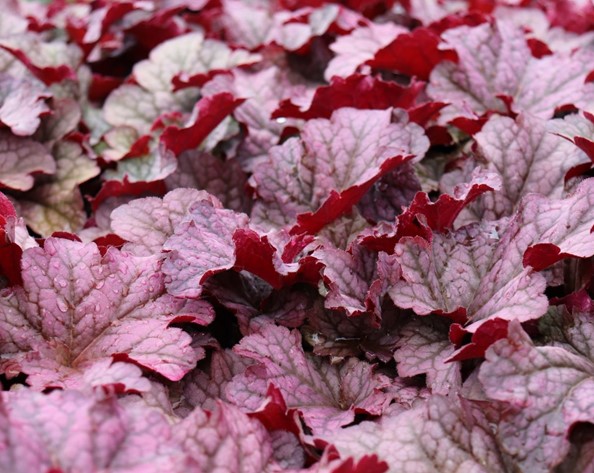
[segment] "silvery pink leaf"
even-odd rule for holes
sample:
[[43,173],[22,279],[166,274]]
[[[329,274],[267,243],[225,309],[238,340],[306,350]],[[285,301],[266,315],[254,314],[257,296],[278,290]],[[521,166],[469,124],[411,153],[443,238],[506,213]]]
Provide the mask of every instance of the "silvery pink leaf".
[[173,235],[175,226],[180,223],[188,215],[190,206],[195,202],[205,200],[216,206],[220,206],[217,200],[206,192],[193,189],[181,189],[174,190],[166,194],[163,198],[151,197],[136,199],[127,204],[117,207],[111,214],[111,227],[115,233],[129,242],[125,248],[140,256],[147,256],[160,253],[166,240]]
[[200,295],[204,281],[212,275],[232,268],[235,264],[236,259],[233,235],[237,228],[247,228],[248,218],[245,214],[237,213],[231,210],[219,208],[211,202],[202,200],[194,203],[190,208],[190,215],[174,228],[174,233],[165,242],[163,249],[170,252],[163,265],[163,271],[167,278],[167,288],[171,294],[181,297],[196,297]]
[[0,415],[4,427],[0,436],[0,469],[17,473],[60,471],[66,473],[74,473],[82,471],[111,473],[122,472],[155,473],[165,471],[176,473],[193,471],[194,466],[181,447],[173,438],[172,429],[164,415],[158,411],[141,405],[125,406],[114,397],[101,398],[76,391],[54,391],[49,394],[37,393],[24,389],[17,392],[3,393]]
[[410,409],[399,412],[394,415],[382,417],[379,421],[366,421],[344,429],[325,438],[338,449],[341,455],[359,458],[364,455],[373,453],[389,465],[388,473],[406,472],[433,473],[437,464],[441,473],[454,473],[465,471],[488,473],[497,473],[506,470],[502,457],[487,421],[477,408],[462,400],[435,395],[424,402]]
[[399,336],[394,354],[397,365],[398,374],[402,377],[411,377],[421,374],[426,374],[427,384],[434,394],[446,395],[457,392],[462,384],[461,366],[459,362],[446,362],[454,352],[455,348],[448,338],[448,324],[436,319],[426,319],[414,319],[399,330]]
[[463,26],[446,31],[442,36],[447,45],[455,50],[459,59],[458,63],[444,62],[437,66],[431,76],[427,94],[434,100],[449,102],[453,105],[443,110],[443,118],[449,120],[459,117],[477,118],[488,111],[507,113],[506,99],[511,99],[511,109],[516,113],[526,112],[542,118],[551,118],[556,108],[564,105],[577,103],[585,96],[586,90],[584,82],[589,73],[592,53],[588,48],[569,53],[558,53],[538,59],[532,56],[523,31],[512,23],[505,21],[496,21],[492,24],[484,23],[474,27]]
[[207,410],[213,410],[218,400],[229,401],[226,397],[226,387],[235,375],[241,374],[245,371],[246,367],[252,364],[251,360],[242,357],[230,350],[213,351],[208,364],[208,368],[204,370],[197,368],[185,376],[181,383],[182,393],[182,404],[184,411],[198,406]]
[[192,457],[198,466],[198,471],[223,471],[237,473],[259,473],[265,471],[275,463],[271,440],[265,428],[258,420],[250,418],[236,407],[219,401],[209,414],[198,407],[187,417],[175,426],[174,438],[181,444],[185,452]]
[[577,355],[559,347],[536,347],[518,323],[512,322],[509,326],[508,337],[497,342],[487,350],[485,363],[481,366],[479,377],[488,398],[504,403],[509,409],[497,427],[497,435],[503,447],[523,469],[536,472],[548,472],[562,461],[569,451],[568,432],[577,422],[592,422],[594,418],[594,407],[591,402],[594,385],[594,365],[591,360]]
[[304,126],[301,139],[291,138],[282,145],[272,148],[268,159],[258,164],[250,181],[258,196],[252,212],[252,217],[256,222],[274,226],[283,226],[299,220],[293,231],[315,233],[325,225],[346,212],[358,202],[375,181],[396,167],[411,159],[419,160],[426,152],[429,143],[420,127],[412,123],[391,124],[391,110],[362,110],[343,108],[334,112],[330,120],[322,119],[311,120]]
[[390,23],[379,24],[377,23],[370,23],[368,25],[354,29],[350,34],[339,37],[330,47],[335,54],[335,56],[329,63],[324,74],[325,79],[328,81],[334,76],[347,77],[356,72],[358,67],[374,57],[376,52],[386,46],[400,34],[408,32],[406,28]]
[[40,116],[49,112],[49,108],[44,100],[50,96],[50,94],[28,79],[16,79],[9,75],[0,72],[0,122],[10,128],[13,133],[18,136],[28,136],[33,134],[39,126],[40,122]]
[[0,186],[16,190],[25,191],[31,189],[34,184],[34,177],[31,175],[36,173],[53,174],[56,170],[56,164],[52,156],[43,145],[30,139],[16,136],[9,132],[4,131],[0,131]]
[[412,308],[419,316],[435,312],[455,315],[455,320],[463,323],[468,320],[472,325],[467,330],[475,330],[484,320],[492,318],[516,319],[521,321],[533,319],[543,315],[549,304],[544,294],[545,281],[543,276],[533,272],[532,268],[522,268],[521,262],[522,254],[502,255],[511,243],[507,246],[498,240],[497,227],[483,228],[476,226],[467,226],[447,235],[434,233],[431,243],[420,237],[405,237],[396,245],[395,256],[402,269],[402,280],[393,285],[389,293],[396,305],[403,308]]
[[[242,383],[251,378],[260,379],[265,382],[264,389],[272,382],[281,392],[288,407],[297,409],[303,414],[306,424],[316,433],[333,431],[353,421],[355,410],[378,415],[388,406],[389,398],[382,390],[390,383],[385,376],[373,373],[372,365],[351,357],[340,365],[332,365],[325,360],[305,354],[301,346],[301,337],[297,331],[269,324],[261,328],[260,332],[243,338],[234,349],[239,355],[255,360],[262,369],[249,369],[247,374],[252,376],[241,379]],[[227,387],[228,392],[234,389],[235,379]],[[262,392],[262,400],[266,393]]]
[[373,253],[359,246],[353,246],[349,252],[335,248],[323,248],[313,252],[311,256],[322,263],[323,267],[321,272],[328,290],[325,296],[325,305],[326,309],[344,310],[348,316],[359,316],[374,309],[368,301],[368,292],[375,274],[376,258]]
[[12,375],[19,371],[29,374],[29,383],[39,388],[50,385],[68,384],[68,379],[78,376],[97,361],[113,358],[133,362],[173,380],[178,380],[196,364],[196,355],[190,346],[191,338],[180,329],[167,327],[184,308],[184,304],[163,293],[164,285],[157,258],[139,258],[111,249],[102,257],[96,245],[61,239],[47,238],[43,248],[32,248],[23,252],[22,263],[23,286],[4,290],[0,302],[4,363],[3,370]]
[[572,115],[562,120],[553,120],[548,122],[527,114],[521,114],[515,119],[496,115],[490,118],[475,138],[478,145],[478,151],[487,162],[486,169],[500,175],[503,183],[501,191],[486,195],[482,199],[482,207],[486,210],[482,217],[492,219],[511,215],[524,195],[533,192],[557,199],[562,197],[566,172],[574,166],[588,160],[582,151],[570,142],[551,132],[565,128],[564,123],[574,121]]

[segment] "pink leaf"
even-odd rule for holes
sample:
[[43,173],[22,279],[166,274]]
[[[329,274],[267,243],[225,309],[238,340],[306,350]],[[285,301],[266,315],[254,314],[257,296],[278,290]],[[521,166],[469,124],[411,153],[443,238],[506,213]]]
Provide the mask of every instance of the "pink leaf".
[[34,181],[32,174],[40,173],[53,174],[56,170],[56,163],[51,155],[43,145],[30,139],[15,136],[8,132],[0,131],[0,186],[23,191],[29,190],[33,187]]
[[257,166],[252,177],[252,183],[260,199],[254,204],[253,215],[256,221],[267,221],[277,225],[288,223],[297,218],[299,222],[292,228],[293,233],[316,233],[325,225],[349,210],[357,203],[376,180],[399,165],[415,157],[419,159],[427,151],[428,141],[419,126],[414,124],[391,124],[391,110],[377,111],[343,108],[334,112],[330,120],[320,119],[310,120],[304,127],[301,140],[294,138],[288,140],[282,145],[273,149],[269,158]]
[[5,357],[29,375],[29,383],[41,388],[47,385],[67,385],[95,362],[113,357],[133,362],[171,379],[178,380],[196,363],[196,357],[190,346],[190,337],[178,328],[168,328],[168,324],[183,307],[182,303],[162,294],[164,287],[156,258],[135,258],[111,248],[102,259],[97,246],[61,239],[47,238],[43,248],[34,248],[24,251],[22,259],[23,286],[5,290],[0,299],[2,334]]
[[14,393],[4,393],[1,416],[4,427],[0,436],[0,469],[17,473],[60,471],[64,472],[91,471],[142,471],[148,473],[168,472],[177,473],[187,472],[191,464],[189,459],[173,439],[170,425],[163,414],[156,410],[136,404],[127,406],[113,397],[102,399],[76,391],[54,391],[48,394],[35,393],[25,389]]
[[533,272],[531,268],[523,269],[521,265],[521,253],[516,251],[517,241],[510,241],[514,232],[510,228],[509,235],[502,236],[501,242],[495,237],[496,227],[485,229],[475,226],[468,226],[448,235],[434,234],[431,243],[419,237],[405,237],[396,245],[395,255],[402,268],[403,280],[394,284],[389,292],[396,305],[403,308],[412,308],[419,316],[435,312],[446,315],[450,313],[456,321],[463,324],[468,321],[467,331],[474,331],[485,320],[498,317],[509,320],[516,319],[522,321],[533,319],[543,315],[548,305],[544,292],[545,281],[542,275]]
[[400,331],[394,358],[397,363],[398,374],[402,377],[410,377],[422,374],[426,374],[428,386],[434,394],[447,395],[456,391],[461,387],[462,377],[459,362],[447,362],[454,349],[447,336],[447,325],[437,320],[423,320],[415,319],[404,326]]
[[435,465],[440,465],[440,473],[456,473],[463,469],[482,471],[493,473],[505,471],[504,461],[491,432],[490,426],[482,414],[477,408],[455,399],[434,395],[429,400],[399,414],[384,417],[378,421],[366,421],[342,430],[327,438],[337,449],[341,455],[359,458],[372,453],[388,464],[391,471],[413,471],[417,473],[430,473],[435,471]]
[[177,189],[166,194],[162,199],[155,197],[148,197],[141,199],[136,199],[115,209],[111,214],[111,227],[119,236],[130,242],[126,247],[127,251],[132,251],[136,254],[145,256],[160,253],[166,240],[173,235],[175,227],[188,215],[190,206],[195,202],[204,200],[209,201],[214,205],[220,206],[219,202],[206,192],[192,189]]
[[506,21],[497,21],[493,24],[485,23],[474,27],[464,26],[446,31],[442,36],[447,44],[454,48],[459,58],[459,63],[444,62],[438,65],[431,76],[428,93],[431,98],[438,101],[448,101],[453,104],[442,112],[446,119],[461,117],[475,118],[491,111],[507,114],[508,109],[506,101],[511,100],[511,109],[516,113],[525,112],[544,118],[551,118],[557,106],[578,103],[585,95],[584,81],[591,69],[592,52],[586,49],[578,50],[572,54],[558,53],[538,59],[533,57],[521,29]]
[[235,349],[238,354],[257,361],[263,369],[249,371],[244,378],[236,378],[227,389],[232,390],[237,383],[239,389],[242,382],[249,382],[250,378],[260,379],[268,383],[272,383],[280,389],[289,408],[300,409],[308,426],[315,432],[328,432],[352,422],[355,412],[365,412],[379,416],[389,401],[387,395],[381,391],[389,383],[383,375],[373,374],[371,365],[353,358],[338,366],[334,366],[316,357],[306,356],[301,347],[301,338],[298,332],[268,324],[262,328],[260,333],[244,337]]
[[170,252],[163,266],[163,271],[167,278],[167,288],[170,293],[179,297],[198,297],[202,289],[202,285],[206,279],[214,274],[233,268],[236,259],[233,235],[236,229],[247,227],[248,217],[230,210],[218,208],[211,202],[202,200],[197,202],[190,207],[190,217],[181,222],[174,230],[174,234],[165,242],[163,249]]
[[271,439],[262,425],[257,420],[251,419],[237,408],[219,401],[209,414],[199,408],[195,409],[189,416],[176,425],[175,438],[180,442],[187,454],[195,460],[199,471],[229,471],[235,473],[259,473],[274,465],[274,460]]
[[487,170],[501,175],[503,191],[483,196],[481,204],[486,210],[485,217],[490,219],[509,215],[516,209],[521,197],[533,191],[554,199],[562,196],[565,173],[572,167],[585,160],[582,152],[565,140],[552,134],[549,130],[564,129],[565,120],[556,120],[548,123],[530,115],[521,114],[514,120],[508,117],[492,116],[475,138],[478,145],[478,151],[487,161]]
[[350,34],[339,37],[330,47],[336,55],[329,63],[324,75],[325,79],[329,82],[334,76],[347,77],[355,73],[358,67],[362,65],[367,61],[373,59],[378,50],[386,46],[401,33],[404,33],[408,30],[400,26],[389,23],[382,24],[370,23],[370,24],[354,29]]
[[568,432],[576,422],[593,422],[594,410],[590,401],[594,386],[594,363],[561,347],[535,347],[518,322],[512,322],[509,326],[508,338],[496,342],[486,353],[486,360],[479,371],[479,378],[489,398],[507,404],[508,411],[497,427],[497,434],[503,447],[523,469],[536,472],[548,472],[562,461],[569,450]]
[[45,90],[41,89],[31,81],[23,79],[17,80],[6,74],[0,74],[0,122],[9,127],[14,134],[18,136],[28,136],[34,134],[40,123],[40,116],[49,112],[49,109],[44,100],[50,96]]

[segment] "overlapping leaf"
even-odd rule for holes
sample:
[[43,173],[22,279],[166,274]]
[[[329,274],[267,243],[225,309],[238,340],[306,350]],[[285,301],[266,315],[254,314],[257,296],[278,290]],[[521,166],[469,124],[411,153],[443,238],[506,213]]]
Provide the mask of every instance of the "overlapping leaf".
[[167,328],[169,324],[183,308],[183,304],[163,294],[163,277],[158,271],[158,260],[154,258],[137,258],[112,249],[102,258],[95,244],[84,244],[70,240],[49,238],[42,248],[32,248],[23,252],[22,267],[23,286],[3,290],[0,308],[4,359],[3,371],[11,376],[21,371],[29,375],[29,383],[38,387],[68,385],[96,362],[111,358],[131,361],[171,379],[179,379],[196,363],[196,356],[190,346],[191,338],[178,328]]
[[391,110],[360,110],[345,108],[335,111],[330,120],[320,119],[311,120],[305,125],[300,139],[294,138],[288,140],[282,145],[271,150],[269,158],[257,166],[251,179],[258,195],[252,214],[254,221],[279,226],[298,222],[293,231],[314,233],[355,205],[376,180],[399,165],[413,158],[420,159],[427,151],[428,141],[420,127],[412,123],[391,124]]
[[591,422],[594,418],[594,407],[591,401],[594,388],[594,365],[590,359],[581,357],[561,347],[535,347],[517,322],[509,325],[508,338],[497,342],[487,351],[485,364],[480,368],[479,377],[488,397],[509,405],[510,410],[498,425],[498,436],[504,448],[524,469],[536,472],[547,472],[562,461],[569,449],[568,430],[577,422]]
[[586,48],[567,54],[558,53],[538,59],[533,57],[521,29],[506,21],[496,21],[492,24],[486,23],[474,27],[464,26],[446,31],[442,37],[458,54],[458,63],[444,62],[437,66],[431,75],[428,93],[434,100],[445,101],[452,103],[443,113],[444,118],[451,119],[459,117],[476,118],[489,111],[507,113],[509,100],[513,112],[526,112],[544,118],[551,118],[558,107],[579,102],[586,94],[585,80],[590,72],[592,51]]
[[353,421],[355,412],[365,412],[379,416],[389,402],[389,396],[381,390],[389,385],[388,379],[381,375],[373,373],[371,365],[352,358],[340,365],[334,366],[319,358],[307,356],[301,348],[301,338],[298,332],[267,324],[259,333],[245,337],[235,349],[238,354],[257,361],[263,369],[248,370],[243,376],[236,376],[226,390],[230,396],[233,390],[241,391],[243,386],[251,386],[255,380],[266,390],[268,383],[274,384],[282,393],[288,407],[299,409],[302,413],[308,426],[316,433],[332,431]]
[[65,473],[73,473],[81,471],[121,472],[143,471],[148,473],[165,471],[180,472],[194,471],[195,467],[179,445],[172,440],[171,427],[163,414],[147,407],[122,405],[115,397],[101,399],[75,391],[55,391],[47,395],[24,390],[17,393],[3,393],[0,415],[4,426],[0,435],[0,468],[18,473],[28,473],[34,471],[61,471]]

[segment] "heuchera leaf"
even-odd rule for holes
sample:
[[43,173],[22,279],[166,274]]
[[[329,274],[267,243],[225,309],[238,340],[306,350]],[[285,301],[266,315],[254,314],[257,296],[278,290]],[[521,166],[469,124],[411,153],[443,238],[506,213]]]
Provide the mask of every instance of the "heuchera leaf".
[[304,126],[300,140],[292,137],[282,145],[271,150],[270,157],[255,168],[251,181],[259,198],[255,203],[252,215],[257,222],[269,222],[275,225],[281,225],[294,221],[295,216],[299,222],[292,228],[293,233],[315,233],[356,204],[376,180],[399,165],[415,157],[419,160],[425,153],[429,144],[420,127],[412,123],[391,124],[391,110],[360,110],[344,108],[334,112],[330,120],[320,119],[311,120]]
[[193,188],[205,190],[220,200],[224,207],[238,211],[246,211],[249,207],[247,194],[244,189],[247,183],[247,178],[238,160],[231,160],[223,161],[209,153],[194,150],[184,152],[178,157],[176,170],[164,180],[168,189],[183,188]]
[[298,409],[303,414],[306,424],[316,433],[332,431],[353,421],[355,412],[364,412],[379,415],[388,404],[389,398],[382,390],[390,382],[382,375],[372,373],[372,366],[353,357],[336,367],[319,358],[307,356],[301,347],[301,337],[297,331],[267,324],[259,333],[244,337],[234,349],[236,353],[257,361],[264,369],[247,371],[243,376],[235,377],[228,387],[228,393],[235,388],[240,390],[243,383],[250,384],[252,379],[274,384],[282,393],[288,407]]
[[192,123],[183,128],[172,126],[166,128],[160,138],[161,142],[167,149],[172,151],[176,156],[187,150],[196,148],[220,122],[245,100],[233,97],[230,93],[223,92],[212,96],[206,97],[197,102],[193,112]]
[[578,102],[585,94],[584,82],[591,69],[590,65],[592,52],[587,49],[578,50],[572,54],[554,54],[537,59],[532,56],[521,29],[506,21],[496,21],[493,25],[486,23],[474,27],[464,26],[446,31],[442,36],[449,46],[453,47],[459,58],[458,63],[444,62],[438,65],[432,73],[427,91],[433,100],[448,101],[453,104],[442,111],[444,118],[452,120],[457,117],[476,118],[489,111],[508,113],[506,101],[511,98],[511,109],[515,112],[527,112],[543,118],[551,118],[557,107]]
[[505,471],[504,463],[488,423],[480,411],[462,400],[461,406],[456,399],[435,395],[427,401],[411,409],[392,416],[385,416],[377,422],[365,421],[357,425],[344,429],[327,438],[341,454],[358,458],[370,453],[374,453],[388,464],[390,472],[407,471],[418,473],[435,473],[435,465],[439,465],[439,471],[445,473],[456,473],[464,470],[471,471],[494,473]]
[[170,252],[163,265],[163,272],[168,277],[167,288],[170,293],[179,297],[197,297],[201,294],[202,285],[209,276],[232,268],[235,263],[235,247],[233,239],[233,232],[238,228],[247,226],[248,218],[245,214],[239,214],[233,211],[218,208],[208,201],[199,201],[190,207],[191,218],[185,220],[174,229],[174,234],[165,242],[163,249]]
[[42,144],[27,138],[22,138],[5,131],[0,131],[0,186],[17,190],[25,191],[33,188],[34,180],[32,174],[40,173],[53,174],[56,170],[56,164],[52,156]]
[[455,392],[461,387],[462,379],[459,362],[447,362],[454,351],[454,347],[450,342],[447,336],[447,324],[433,318],[429,320],[422,320],[416,319],[406,324],[400,331],[394,355],[397,365],[398,374],[402,377],[410,377],[425,373],[427,380],[427,385],[434,394],[448,395]]
[[452,195],[444,193],[435,202],[431,202],[426,193],[417,193],[410,205],[398,218],[398,234],[411,236],[419,234],[430,239],[430,233],[428,229],[439,232],[443,232],[451,228],[458,216],[468,204],[483,194],[501,188],[501,180],[497,174],[476,169],[471,177],[470,182],[458,184],[452,191]]
[[308,314],[307,324],[303,326],[301,330],[306,342],[313,347],[313,351],[316,355],[341,357],[354,356],[364,353],[368,360],[378,359],[386,363],[392,359],[397,340],[397,327],[399,315],[398,311],[383,312],[380,327],[370,315],[354,317],[345,317],[341,311],[315,310]]
[[[230,350],[220,350],[212,353],[209,362],[207,370],[195,369],[183,378],[182,383],[181,403],[184,409],[190,409],[199,405],[202,409],[213,410],[219,400],[228,402],[226,394],[226,387],[235,375],[243,373],[247,367],[254,363],[250,360],[240,356]],[[181,410],[178,408],[177,413]]]
[[204,34],[199,31],[182,35],[162,43],[156,48],[152,50],[149,59],[137,63],[134,68],[134,76],[138,85],[124,84],[109,95],[104,106],[104,115],[107,122],[113,126],[126,125],[134,127],[141,134],[148,133],[152,124],[162,112],[190,111],[199,96],[196,88],[185,89],[174,92],[172,82],[175,77],[183,73],[190,75],[217,69],[228,69],[243,64],[256,62],[260,57],[239,49],[234,51],[228,48],[226,44],[219,41],[204,38]]
[[28,136],[34,134],[40,123],[40,116],[50,111],[44,100],[51,95],[27,79],[17,79],[0,72],[0,122],[10,128],[13,133],[18,136]]
[[348,316],[357,316],[374,310],[373,302],[369,300],[368,292],[375,272],[376,259],[373,253],[359,246],[353,246],[349,252],[334,248],[323,248],[313,252],[312,257],[318,259],[323,265],[322,273],[325,283],[328,287],[328,293],[325,297],[325,307],[329,309],[344,310]]
[[190,207],[194,202],[204,200],[210,201],[214,206],[220,206],[220,203],[206,192],[193,189],[176,189],[166,194],[162,199],[155,197],[149,197],[142,199],[136,199],[129,203],[116,208],[111,214],[111,228],[121,237],[131,243],[125,246],[128,251],[132,251],[136,254],[146,256],[160,253],[166,240],[174,233],[174,227],[184,219],[188,213]]
[[433,312],[448,314],[458,323],[472,322],[466,329],[473,332],[485,320],[498,317],[506,319],[529,320],[545,314],[548,304],[544,295],[545,281],[543,276],[533,272],[531,268],[522,269],[520,262],[522,253],[505,254],[509,247],[520,244],[518,242],[508,243],[504,235],[501,244],[495,235],[496,227],[488,229],[468,225],[448,235],[434,234],[431,243],[420,237],[404,237],[396,246],[394,253],[401,266],[403,280],[394,284],[389,293],[395,304],[403,308],[412,308],[419,316]]
[[167,286],[169,293],[179,297],[198,297],[207,278],[217,273],[234,268],[251,272],[264,279],[278,289],[283,283],[283,278],[298,269],[298,265],[287,263],[280,257],[282,253],[267,235],[261,235],[248,227],[248,219],[247,215],[220,208],[220,202],[217,206],[210,200],[202,200],[194,203],[189,209],[190,215],[176,226],[174,233],[163,245],[163,249],[169,252],[162,269],[167,278]]
[[182,449],[172,438],[171,427],[164,415],[158,411],[138,404],[126,406],[114,397],[103,399],[76,391],[54,391],[48,394],[35,393],[25,389],[18,392],[3,393],[0,411],[3,427],[0,437],[0,469],[17,473],[44,472],[56,472],[73,473],[82,471],[158,473],[164,471],[175,473],[187,472],[193,466]]
[[422,27],[400,35],[375,53],[374,57],[365,62],[375,68],[395,71],[424,80],[428,80],[431,72],[437,64],[443,61],[455,61],[457,57],[455,52],[450,49],[439,47],[440,39],[434,32],[429,29]]
[[503,447],[524,470],[538,472],[548,472],[562,461],[569,449],[568,432],[576,422],[591,422],[594,418],[594,408],[591,403],[592,393],[594,389],[594,365],[591,360],[577,355],[561,347],[536,347],[518,323],[512,322],[509,326],[508,338],[498,341],[487,350],[486,359],[479,372],[479,378],[489,398],[504,403],[509,409],[497,428],[497,435]]
[[56,171],[47,182],[36,187],[22,197],[20,204],[21,213],[30,227],[40,235],[49,235],[56,231],[64,230],[73,232],[80,231],[86,219],[83,207],[83,200],[78,186],[99,174],[100,170],[96,163],[90,159],[79,144],[68,141],[59,141],[52,150],[56,161]]
[[330,118],[334,110],[345,107],[350,107],[360,109],[386,109],[390,107],[408,109],[412,107],[423,85],[420,81],[408,87],[404,87],[392,82],[387,82],[375,77],[359,74],[354,74],[344,78],[333,76],[329,86],[317,88],[307,109],[298,106],[289,99],[283,100],[270,118],[288,117],[308,119],[317,118]]
[[171,379],[178,380],[196,364],[196,357],[190,346],[190,337],[179,329],[166,327],[184,305],[163,294],[163,278],[158,269],[159,264],[156,258],[136,258],[111,248],[102,258],[96,245],[55,238],[47,238],[43,248],[34,248],[24,251],[22,259],[23,286],[4,290],[0,302],[0,318],[4,358],[4,372],[17,370],[29,374],[29,384],[40,387],[69,384],[69,378],[75,378],[95,362],[112,357],[134,362]]
[[236,407],[219,401],[209,414],[198,407],[186,418],[176,425],[175,438],[182,444],[184,449],[196,462],[200,471],[227,471],[235,473],[256,473],[267,471],[275,464],[270,436],[260,422],[250,418]]
[[550,200],[537,196],[530,196],[525,199],[523,208],[521,212],[521,221],[522,227],[518,240],[530,243],[523,256],[523,266],[531,266],[536,270],[541,270],[566,257],[575,257],[586,258],[594,255],[594,237],[592,230],[594,223],[594,180],[588,179],[580,184],[571,196],[561,200]]
[[565,120],[554,120],[548,123],[531,115],[520,114],[515,120],[497,115],[490,118],[479,133],[475,137],[480,155],[487,160],[487,169],[501,176],[503,191],[483,196],[480,204],[485,210],[483,218],[493,219],[511,215],[524,195],[533,192],[553,198],[562,198],[565,173],[574,166],[586,160],[584,154],[569,142],[551,133],[551,129],[563,129]]
[[330,81],[334,76],[347,77],[355,73],[358,67],[362,65],[367,61],[373,58],[377,51],[386,46],[398,35],[407,31],[405,28],[389,23],[382,24],[370,23],[370,24],[353,30],[350,34],[339,37],[330,47],[336,55],[329,63],[324,74],[325,80]]

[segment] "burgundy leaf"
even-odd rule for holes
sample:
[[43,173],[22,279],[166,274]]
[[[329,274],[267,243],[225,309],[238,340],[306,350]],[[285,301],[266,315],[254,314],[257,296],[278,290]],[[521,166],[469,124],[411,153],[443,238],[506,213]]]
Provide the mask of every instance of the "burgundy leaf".
[[[431,202],[426,193],[418,193],[408,208],[398,218],[399,232],[404,235],[412,235],[419,234],[424,236],[428,232],[423,227],[439,232],[444,232],[452,227],[460,212],[471,202],[483,194],[495,190],[499,190],[501,186],[501,179],[494,173],[477,170],[473,174],[469,183],[458,184],[452,191],[452,195],[442,193],[435,203]],[[417,231],[416,227],[420,227]]]
[[209,97],[205,97],[196,103],[193,113],[192,122],[188,126],[181,128],[174,126],[167,127],[161,136],[161,141],[168,150],[170,150],[177,156],[183,152],[197,147],[219,123],[242,103],[245,99],[238,99],[227,93],[221,93]]
[[411,32],[399,35],[391,42],[375,53],[374,57],[365,63],[371,66],[380,69],[394,70],[410,76],[417,77],[422,80],[428,80],[431,72],[437,64],[443,61],[456,61],[458,55],[452,50],[439,47],[440,38],[428,28],[417,28]]
[[329,86],[317,88],[308,109],[301,108],[288,99],[283,100],[270,118],[287,117],[308,119],[317,118],[330,118],[334,110],[345,107],[360,109],[386,109],[391,107],[407,109],[412,108],[424,84],[418,82],[408,87],[403,87],[395,83],[384,81],[375,77],[358,74],[353,74],[345,79],[337,76],[332,77]]

